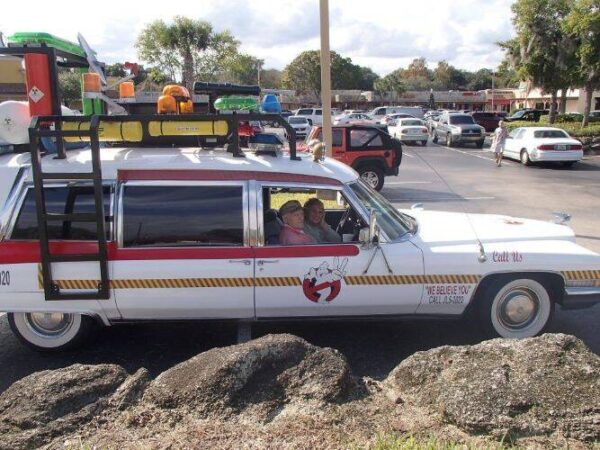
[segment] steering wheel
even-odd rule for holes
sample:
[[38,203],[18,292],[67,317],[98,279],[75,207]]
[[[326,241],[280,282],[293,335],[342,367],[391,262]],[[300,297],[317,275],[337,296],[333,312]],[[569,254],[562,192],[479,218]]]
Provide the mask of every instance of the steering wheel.
[[342,216],[335,230],[336,233],[340,234],[349,218],[352,211],[352,208],[348,207]]

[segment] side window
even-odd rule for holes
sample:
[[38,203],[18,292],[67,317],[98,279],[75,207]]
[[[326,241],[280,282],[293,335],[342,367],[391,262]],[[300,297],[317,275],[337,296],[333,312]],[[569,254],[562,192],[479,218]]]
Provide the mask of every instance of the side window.
[[[60,187],[48,187],[44,189],[46,208],[47,212],[56,214],[95,213],[93,186],[62,186]],[[49,240],[97,240],[97,229],[96,222],[49,221],[47,227]],[[12,232],[11,239],[39,239],[34,188],[29,188]],[[110,210],[111,186],[105,186],[103,194],[107,239],[110,239],[110,233],[112,218]]]
[[350,129],[350,149],[367,149],[373,147],[379,147],[383,146],[383,141],[380,134],[374,129],[362,128],[356,129]]
[[300,109],[297,114],[298,115],[312,115],[312,109]]
[[524,137],[526,130],[524,129],[519,129],[519,131],[517,133],[515,138],[518,139],[522,139]]
[[338,128],[339,129],[333,129],[332,132],[332,141],[333,146],[340,147],[342,146],[342,136],[343,130]]
[[[357,242],[360,229],[366,225],[340,191],[332,189],[318,189],[307,187],[284,187],[271,186],[263,188],[263,219],[264,241],[265,245],[284,245],[335,244]],[[289,201],[294,201],[302,207],[300,219],[292,217],[281,217],[280,208]],[[288,226],[303,231],[295,233],[291,230],[284,231],[284,223]],[[300,236],[297,243],[289,236],[295,237]],[[305,239],[304,235],[309,235],[312,239]]]
[[242,246],[244,241],[243,186],[125,186],[123,196],[123,247],[144,247],[161,246],[165,247],[190,246]]
[[318,109],[315,110],[315,115],[320,116],[322,116],[322,110]]

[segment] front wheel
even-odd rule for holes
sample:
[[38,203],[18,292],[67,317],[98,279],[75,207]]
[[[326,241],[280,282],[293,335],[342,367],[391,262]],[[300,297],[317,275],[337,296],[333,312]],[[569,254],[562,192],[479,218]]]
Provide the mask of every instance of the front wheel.
[[421,143],[421,145],[425,147],[426,145],[427,147],[427,140],[422,140]]
[[479,148],[483,148],[484,144],[484,140],[481,140],[476,142],[476,147]]
[[548,289],[540,282],[531,278],[523,278],[510,280],[500,279],[490,285],[485,291],[482,301],[479,306],[479,314],[485,333],[491,337],[516,338],[524,338],[536,336],[542,332],[549,322],[553,314],[554,308],[554,303],[550,297]]
[[526,166],[530,166],[531,165],[531,161],[528,154],[527,150],[522,150],[520,156],[520,160],[522,164]]
[[452,136],[449,132],[446,136],[446,146],[448,147],[452,147],[453,145],[453,141]]
[[358,170],[361,179],[374,189],[378,191],[382,189],[384,182],[384,175],[383,171],[379,168],[374,166],[365,166]]
[[23,343],[37,351],[45,352],[60,351],[74,348],[82,344],[90,335],[94,327],[94,322],[90,317],[73,313],[8,313],[7,317],[12,331]]

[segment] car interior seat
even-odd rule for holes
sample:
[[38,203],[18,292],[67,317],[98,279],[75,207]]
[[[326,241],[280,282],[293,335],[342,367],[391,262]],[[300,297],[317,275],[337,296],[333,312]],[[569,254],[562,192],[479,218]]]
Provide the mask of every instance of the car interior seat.
[[277,209],[267,209],[264,214],[264,225],[265,245],[279,245],[279,235],[283,226],[283,222],[279,217]]

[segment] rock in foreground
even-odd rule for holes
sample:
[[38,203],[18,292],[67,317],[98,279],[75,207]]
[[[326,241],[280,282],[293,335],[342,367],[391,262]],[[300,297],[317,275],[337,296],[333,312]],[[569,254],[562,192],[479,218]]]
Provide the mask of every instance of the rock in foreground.
[[557,334],[548,334],[537,338],[514,340],[495,339],[477,345],[456,347],[446,346],[414,354],[401,363],[389,376],[385,382],[388,393],[395,401],[428,409],[445,423],[453,424],[470,433],[488,433],[500,438],[507,437],[513,439],[518,437],[549,435],[556,432],[570,438],[585,441],[600,440],[600,358],[594,354],[579,340],[572,336]]
[[224,348],[216,348],[198,355],[159,375],[150,385],[144,394],[144,403],[170,409],[182,409],[199,418],[226,418],[239,414],[246,414],[256,421],[268,421],[285,409],[306,410],[317,409],[326,404],[342,402],[349,397],[353,382],[347,362],[341,354],[333,349],[316,347],[296,336],[281,334],[266,336],[246,343]]

